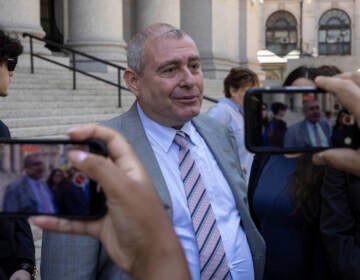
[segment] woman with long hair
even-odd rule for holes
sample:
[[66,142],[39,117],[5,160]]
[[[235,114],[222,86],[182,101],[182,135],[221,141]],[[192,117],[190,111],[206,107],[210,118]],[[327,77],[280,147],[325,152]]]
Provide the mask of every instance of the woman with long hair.
[[[321,242],[321,236],[319,228],[320,206],[320,192],[323,175],[323,168],[314,166],[311,162],[311,154],[286,156],[282,155],[258,154],[254,160],[250,176],[248,193],[250,209],[253,218],[266,243],[267,250],[264,280],[281,280],[290,279],[294,280],[313,279],[330,279],[329,269]],[[285,81],[284,85],[310,86],[315,78],[320,72],[313,68],[300,67],[291,72]]]

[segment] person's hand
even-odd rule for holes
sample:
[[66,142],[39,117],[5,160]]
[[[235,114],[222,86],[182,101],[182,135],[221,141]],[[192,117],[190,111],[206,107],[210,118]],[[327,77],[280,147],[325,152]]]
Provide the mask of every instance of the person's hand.
[[150,178],[129,144],[120,134],[108,128],[97,126],[85,126],[74,130],[68,133],[73,140],[84,140],[90,138],[95,138],[104,142],[107,146],[109,153],[109,158],[80,151],[73,151],[69,153],[69,158],[73,165],[92,179],[96,181],[102,186],[107,198],[108,212],[102,219],[93,221],[73,221],[52,217],[31,217],[32,223],[46,230],[64,233],[89,234],[101,240],[111,258],[116,262],[119,267],[136,278],[145,279],[191,279],[182,248]]
[[[331,77],[322,77],[320,76],[315,79],[316,86],[334,94],[343,106],[347,108],[354,116],[358,125],[360,125],[360,75],[359,71],[354,73],[346,73]],[[331,149],[318,153],[313,156],[313,160],[314,164],[324,165],[328,165],[340,170],[352,173],[360,177],[360,149],[355,150],[342,148],[344,149]]]
[[10,280],[31,280],[31,275],[28,271],[21,269],[19,270],[18,270],[13,273],[9,279]]

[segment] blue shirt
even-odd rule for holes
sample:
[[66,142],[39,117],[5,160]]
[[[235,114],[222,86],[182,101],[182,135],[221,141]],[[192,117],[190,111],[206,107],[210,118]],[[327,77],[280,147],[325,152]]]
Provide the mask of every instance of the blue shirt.
[[[189,146],[191,153],[199,169],[202,179],[207,191],[222,239],[228,263],[233,279],[254,279],[254,273],[251,253],[245,233],[240,224],[241,218],[236,207],[234,197],[230,188],[208,147],[191,122],[187,122],[182,129],[190,138]],[[199,256],[191,219],[188,207],[183,183],[179,169],[178,161],[179,147],[173,141],[176,133],[175,129],[163,126],[153,121],[146,116],[138,105],[138,110],[141,121],[156,157],[169,191],[173,207],[173,226],[179,238],[185,253],[193,280],[200,279],[200,271]]]
[[226,126],[233,131],[237,144],[238,148],[238,152],[241,164],[245,171],[246,175],[246,181],[248,182],[249,177],[252,163],[253,159],[253,154],[246,149],[245,144],[245,132],[244,125],[243,108],[236,102],[229,98],[220,98],[218,103],[213,106],[208,110],[207,114],[214,118]]

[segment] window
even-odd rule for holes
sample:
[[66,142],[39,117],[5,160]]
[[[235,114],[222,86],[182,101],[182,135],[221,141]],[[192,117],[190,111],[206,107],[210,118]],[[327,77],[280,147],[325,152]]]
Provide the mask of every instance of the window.
[[294,16],[288,12],[284,11],[278,11],[270,15],[266,23],[266,48],[274,53],[279,56],[285,56],[291,51],[297,49],[297,24],[296,20]]
[[349,16],[343,11],[338,9],[331,9],[324,13],[321,17],[319,23],[319,34],[318,38],[319,42],[319,55],[347,55],[351,54],[351,31],[350,27],[351,25]]

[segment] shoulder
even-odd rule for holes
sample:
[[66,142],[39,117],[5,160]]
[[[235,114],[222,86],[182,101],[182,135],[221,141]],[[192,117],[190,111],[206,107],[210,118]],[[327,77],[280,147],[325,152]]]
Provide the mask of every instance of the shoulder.
[[220,100],[220,101],[208,109],[207,114],[213,117],[217,117],[227,115],[231,114],[230,113],[233,109],[225,102]]
[[122,114],[111,119],[101,122],[100,125],[101,125],[112,128],[116,130],[121,131],[121,127],[122,128],[124,123],[130,120],[135,118],[137,115],[137,111],[135,103],[129,110]]
[[305,129],[306,128],[306,124],[305,121],[301,121],[301,122],[296,123],[290,126],[288,129],[289,132],[292,132]]
[[6,138],[10,137],[10,132],[8,127],[0,120],[0,137],[4,137]]
[[212,117],[211,117],[206,114],[201,114],[199,115],[193,119],[194,124],[199,127],[205,127],[209,130],[218,131],[226,133],[230,132],[229,131],[229,129],[223,124],[217,120]]

